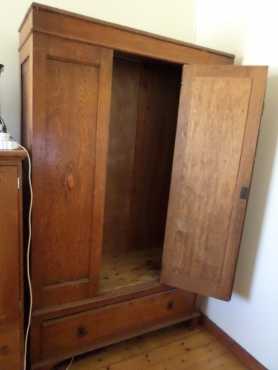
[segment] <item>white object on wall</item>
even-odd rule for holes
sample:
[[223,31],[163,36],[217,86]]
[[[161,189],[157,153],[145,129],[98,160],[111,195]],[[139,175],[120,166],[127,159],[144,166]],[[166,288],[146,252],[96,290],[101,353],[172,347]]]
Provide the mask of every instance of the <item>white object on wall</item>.
[[0,132],[0,150],[11,150],[16,149],[19,147],[17,142],[11,137],[9,133],[4,133]]

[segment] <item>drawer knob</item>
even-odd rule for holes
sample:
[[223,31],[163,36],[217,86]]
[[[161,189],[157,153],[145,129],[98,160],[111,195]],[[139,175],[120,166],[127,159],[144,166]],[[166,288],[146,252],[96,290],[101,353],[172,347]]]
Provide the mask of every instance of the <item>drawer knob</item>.
[[77,332],[77,336],[80,338],[85,337],[88,333],[88,331],[85,327],[81,326],[79,328],[78,326]]
[[168,310],[172,310],[174,307],[174,301],[169,301],[167,304],[167,308]]
[[8,355],[9,351],[9,347],[6,345],[2,345],[4,346],[0,346],[0,356],[4,356]]

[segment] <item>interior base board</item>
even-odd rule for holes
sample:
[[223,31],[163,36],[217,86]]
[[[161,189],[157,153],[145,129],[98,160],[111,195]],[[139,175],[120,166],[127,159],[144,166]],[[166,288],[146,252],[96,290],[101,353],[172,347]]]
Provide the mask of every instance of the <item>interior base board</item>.
[[243,364],[249,369],[256,370],[268,370],[260,363],[249,353],[240,345],[219,327],[212,321],[206,316],[203,313],[200,319],[200,323],[230,350],[241,362]]

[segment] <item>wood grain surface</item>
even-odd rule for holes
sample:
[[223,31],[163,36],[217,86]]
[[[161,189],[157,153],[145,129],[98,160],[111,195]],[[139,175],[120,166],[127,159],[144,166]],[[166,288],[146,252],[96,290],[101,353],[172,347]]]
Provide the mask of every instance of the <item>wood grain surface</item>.
[[32,32],[37,32],[63,38],[67,38],[80,43],[98,45],[139,55],[143,55],[182,64],[185,63],[209,63],[232,64],[234,60],[234,55],[171,39],[134,29],[76,14],[55,8],[33,3],[29,10],[20,29],[20,47],[24,46],[29,37]]
[[[266,67],[203,66],[185,66],[184,69],[174,161],[163,261],[162,281],[167,284],[201,294],[229,300],[231,295],[236,263],[247,200],[240,197],[240,188],[244,186],[249,188],[260,121],[265,88]],[[233,230],[234,223],[238,225],[237,230]],[[251,110],[256,102],[256,111]]]
[[102,230],[104,203],[107,143],[112,73],[112,51],[87,45],[77,45],[73,43],[42,36],[39,41],[40,45],[38,52],[38,70],[43,71],[35,87],[40,93],[35,95],[35,110],[36,124],[32,132],[32,155],[34,198],[33,221],[32,258],[36,263],[31,264],[34,284],[34,305],[42,307],[68,302],[92,296],[97,289],[100,252],[102,241]]
[[87,355],[82,358],[76,360],[72,366],[72,370],[88,370],[90,369],[99,370],[185,370],[248,370],[228,349],[211,334],[202,328],[197,328],[193,330],[188,329],[183,323],[176,326],[160,330],[160,331],[127,341]]
[[23,261],[22,224],[22,177],[21,162],[25,156],[23,150],[0,151],[0,369],[11,370],[21,370],[23,361],[23,326],[24,308],[23,285]]
[[163,243],[169,192],[174,142],[175,137],[180,81],[180,68],[168,64],[156,63],[122,54],[114,60],[111,106],[111,117],[109,135],[109,145],[107,167],[107,185],[105,209],[104,243],[103,247],[104,251],[120,251],[144,247],[144,245],[156,245],[161,248]]

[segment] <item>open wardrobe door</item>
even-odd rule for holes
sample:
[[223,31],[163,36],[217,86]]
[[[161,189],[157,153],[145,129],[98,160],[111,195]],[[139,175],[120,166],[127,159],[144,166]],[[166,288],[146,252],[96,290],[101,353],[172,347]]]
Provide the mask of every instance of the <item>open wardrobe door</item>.
[[246,208],[264,99],[267,71],[267,67],[227,66],[219,66],[196,65],[183,67],[183,73],[174,159],[165,239],[161,280],[165,284],[203,295],[228,300],[231,296]]

